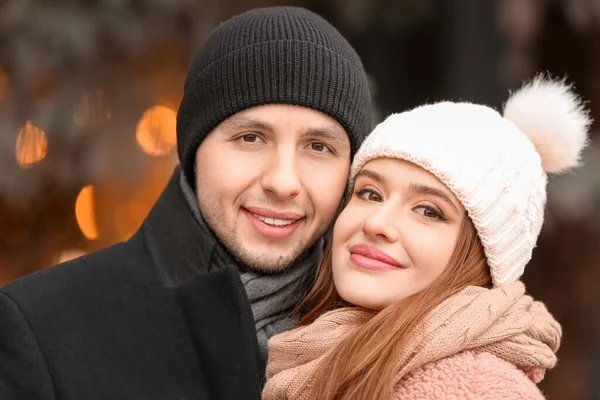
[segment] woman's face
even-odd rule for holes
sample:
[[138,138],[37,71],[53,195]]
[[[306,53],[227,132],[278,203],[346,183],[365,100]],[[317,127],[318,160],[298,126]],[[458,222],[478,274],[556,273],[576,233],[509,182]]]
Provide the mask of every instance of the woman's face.
[[466,215],[464,208],[453,193],[434,175],[410,162],[398,159],[382,158],[368,162],[356,176],[354,189],[348,204],[337,219],[334,229],[332,248],[332,270],[336,289],[342,298],[355,305],[377,310],[381,309],[396,301],[421,291],[435,280],[447,265],[455,247],[462,222]]

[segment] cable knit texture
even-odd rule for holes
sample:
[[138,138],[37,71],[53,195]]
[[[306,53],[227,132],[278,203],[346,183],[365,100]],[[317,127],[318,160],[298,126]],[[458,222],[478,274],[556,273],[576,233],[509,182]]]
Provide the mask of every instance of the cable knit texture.
[[[422,325],[409,336],[404,349],[397,361],[396,394],[408,398],[482,398],[476,396],[482,389],[490,390],[489,398],[502,399],[511,393],[531,393],[532,398],[544,398],[535,386],[543,377],[546,370],[554,367],[562,329],[543,304],[526,295],[523,282],[517,281],[498,288],[469,287],[437,306]],[[316,365],[340,342],[371,317],[372,313],[356,308],[342,308],[324,314],[312,324],[273,337],[269,343],[269,360],[267,368],[267,382],[263,392],[263,400],[296,399],[300,400],[317,398],[318,389],[311,386]],[[457,397],[437,397],[437,390],[464,393]]]

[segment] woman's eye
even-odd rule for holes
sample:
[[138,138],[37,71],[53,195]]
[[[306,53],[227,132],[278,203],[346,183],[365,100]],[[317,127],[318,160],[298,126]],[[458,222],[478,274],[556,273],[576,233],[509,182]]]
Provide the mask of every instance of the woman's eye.
[[446,221],[446,219],[440,211],[430,206],[419,206],[415,208],[415,211],[419,214],[427,218],[433,219],[437,219],[442,221]]
[[315,143],[310,143],[309,146],[312,150],[319,152],[324,152],[329,151],[329,148],[323,143],[317,142],[313,142]]
[[369,189],[362,189],[357,192],[358,196],[364,200],[376,202],[380,202],[383,200],[382,199],[381,195],[373,190]]

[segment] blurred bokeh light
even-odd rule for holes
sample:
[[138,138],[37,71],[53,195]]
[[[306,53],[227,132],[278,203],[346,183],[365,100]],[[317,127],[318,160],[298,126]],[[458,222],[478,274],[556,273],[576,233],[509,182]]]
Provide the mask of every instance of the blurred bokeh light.
[[88,240],[93,240],[97,239],[99,235],[97,226],[94,215],[94,188],[91,184],[83,188],[78,195],[75,204],[75,213],[77,221],[82,232]]
[[45,132],[32,124],[30,121],[27,121],[19,131],[16,142],[16,158],[19,165],[24,168],[28,168],[42,160],[46,157],[46,155],[48,144],[48,140]]
[[176,112],[165,106],[157,105],[144,112],[137,126],[136,133],[137,144],[147,153],[153,156],[162,156],[170,153],[176,145]]

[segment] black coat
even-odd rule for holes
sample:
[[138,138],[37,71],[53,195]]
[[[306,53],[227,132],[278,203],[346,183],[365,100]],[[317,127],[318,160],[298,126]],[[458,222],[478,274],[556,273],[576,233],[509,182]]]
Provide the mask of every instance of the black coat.
[[[264,376],[264,366],[259,354],[251,308],[236,268],[218,265],[222,248],[195,220],[179,186],[177,168],[165,190],[140,229],[129,241],[23,278],[0,290],[0,400],[73,399],[174,399],[259,399]],[[190,277],[181,286],[170,285],[164,271]],[[194,272],[202,264],[204,273]]]

